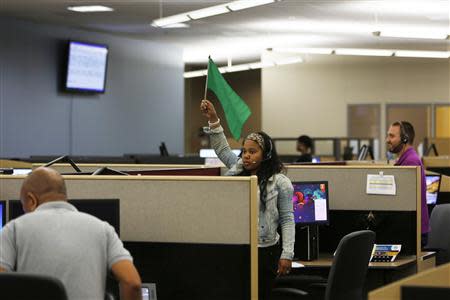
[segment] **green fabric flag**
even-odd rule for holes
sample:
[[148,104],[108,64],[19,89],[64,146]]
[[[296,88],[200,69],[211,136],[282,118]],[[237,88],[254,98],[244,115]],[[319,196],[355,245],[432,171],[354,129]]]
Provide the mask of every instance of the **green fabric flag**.
[[236,141],[240,138],[243,126],[251,114],[250,109],[240,96],[236,94],[223,77],[214,62],[209,57],[208,69],[207,88],[214,92],[222,105],[229,128],[232,135]]

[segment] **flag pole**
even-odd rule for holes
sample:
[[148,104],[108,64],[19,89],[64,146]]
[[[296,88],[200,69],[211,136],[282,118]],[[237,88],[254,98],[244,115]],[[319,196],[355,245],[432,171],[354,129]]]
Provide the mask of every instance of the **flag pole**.
[[204,97],[203,99],[206,99],[207,93],[208,79],[209,63],[210,56],[208,56],[208,64],[206,78],[205,84]]

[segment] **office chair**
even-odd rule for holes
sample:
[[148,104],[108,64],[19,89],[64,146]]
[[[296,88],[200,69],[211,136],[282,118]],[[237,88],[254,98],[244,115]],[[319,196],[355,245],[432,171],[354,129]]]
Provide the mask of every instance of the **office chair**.
[[435,206],[432,211],[430,218],[430,224],[431,230],[428,236],[428,242],[424,249],[430,251],[436,251],[436,265],[440,265],[445,263],[450,262],[450,234],[449,230],[450,226],[450,204],[441,204]]
[[14,272],[7,272],[3,273],[0,273],[0,282],[1,300],[26,300],[30,299],[37,300],[46,300],[50,299],[55,300],[68,300],[65,288],[59,279],[43,275],[18,273]]
[[316,276],[287,276],[277,282],[276,285],[285,285],[285,287],[276,287],[272,292],[273,298],[278,300],[295,299],[314,299],[337,300],[361,300],[363,297],[363,287],[373,246],[375,239],[375,232],[368,230],[362,230],[348,234],[342,238],[337,248],[328,277],[326,281]]

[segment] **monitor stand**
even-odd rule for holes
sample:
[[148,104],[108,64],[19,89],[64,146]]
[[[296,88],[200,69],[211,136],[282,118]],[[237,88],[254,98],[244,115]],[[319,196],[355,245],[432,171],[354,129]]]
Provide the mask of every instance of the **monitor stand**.
[[318,259],[319,247],[319,229],[317,224],[311,224],[306,226],[301,227],[297,227],[296,231],[295,250],[295,256],[296,260],[302,260],[309,261]]

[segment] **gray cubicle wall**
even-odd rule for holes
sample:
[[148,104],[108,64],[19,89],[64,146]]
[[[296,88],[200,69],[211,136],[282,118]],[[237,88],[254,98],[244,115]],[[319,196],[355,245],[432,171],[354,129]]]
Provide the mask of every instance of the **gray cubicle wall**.
[[[120,198],[121,237],[129,246],[144,280],[153,280],[159,283],[162,300],[180,296],[187,297],[225,299],[231,296],[241,299],[257,299],[257,177],[171,176],[84,176],[65,176],[69,198],[81,199],[101,199]],[[24,177],[0,175],[0,199],[12,200],[18,198],[20,187]],[[194,270],[193,263],[181,259],[177,261],[181,266],[171,265],[173,259],[185,255],[182,251],[188,251],[188,259],[198,259],[194,252],[203,253],[212,259],[194,265],[199,270]],[[197,281],[189,283],[195,287],[190,287],[181,280],[193,280],[197,277],[203,277],[208,273],[208,278],[197,278],[202,282],[217,281],[215,285],[205,286],[201,292],[195,289],[202,285]],[[183,273],[187,273],[175,286],[168,280]],[[241,291],[226,288],[230,283],[232,287],[234,283]],[[152,261],[152,256],[160,258],[167,261]],[[171,292],[178,287],[181,291],[175,295]],[[161,263],[169,270],[159,270],[154,268],[162,267]],[[230,259],[239,258],[238,262],[226,261]],[[236,255],[228,256],[227,251]],[[243,276],[240,280],[236,284],[236,279]]]
[[[287,167],[287,176],[293,181],[314,181],[327,180],[329,184],[330,209],[363,210],[389,210],[414,211],[418,209],[417,203],[420,193],[418,195],[418,188],[420,188],[420,181],[418,182],[416,167],[371,166],[291,166]],[[385,195],[370,195],[366,194],[366,183],[368,174],[380,174],[380,171],[385,175],[394,175],[397,188],[397,192],[395,196]]]
[[[106,167],[110,168],[114,170],[125,170],[129,171],[148,170],[177,169],[190,169],[203,168],[208,167],[204,165],[182,164],[125,164],[103,163],[99,163],[97,164],[76,164],[83,172],[93,172],[102,167]],[[74,173],[75,171],[70,164],[55,164],[50,167],[61,173]],[[45,165],[40,163],[35,163],[31,165],[33,169]]]
[[[287,175],[293,182],[298,181],[328,181],[330,214],[334,211],[342,211],[350,213],[360,211],[385,213],[408,214],[413,217],[412,221],[416,224],[409,224],[407,235],[415,237],[415,249],[412,249],[415,255],[420,252],[420,217],[421,213],[420,178],[420,167],[371,166],[305,166],[291,165],[287,167]],[[366,193],[367,174],[382,174],[386,175],[394,175],[396,186],[396,195],[375,195]],[[337,224],[330,224],[331,227]]]

